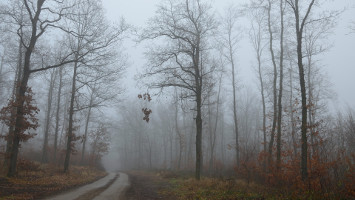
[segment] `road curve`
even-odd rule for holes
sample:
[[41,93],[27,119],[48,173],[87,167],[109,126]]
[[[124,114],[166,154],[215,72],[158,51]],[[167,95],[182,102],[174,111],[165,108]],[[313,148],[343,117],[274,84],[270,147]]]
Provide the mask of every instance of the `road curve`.
[[46,198],[43,200],[107,200],[117,200],[125,194],[123,194],[125,190],[129,185],[129,180],[127,175],[123,173],[109,173],[108,175],[102,178],[95,182],[81,187],[73,190],[62,193],[58,195]]

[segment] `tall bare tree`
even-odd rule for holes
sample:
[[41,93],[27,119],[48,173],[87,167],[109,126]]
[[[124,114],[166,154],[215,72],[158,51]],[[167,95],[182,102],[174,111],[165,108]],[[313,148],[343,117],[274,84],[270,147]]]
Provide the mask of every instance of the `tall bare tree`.
[[[76,94],[80,86],[76,84],[81,82],[78,76],[80,73],[80,67],[85,67],[83,71],[92,70],[100,73],[100,67],[104,68],[113,63],[117,52],[112,49],[113,45],[122,40],[122,34],[128,28],[124,22],[121,22],[120,27],[111,27],[106,20],[104,15],[101,1],[85,0],[75,0],[75,6],[71,7],[71,14],[66,15],[66,25],[63,29],[67,34],[67,39],[69,52],[72,52],[75,61],[73,63],[73,70],[71,92],[69,111],[67,142],[66,152],[64,166],[64,171],[67,172],[69,168],[70,155],[71,155],[74,136],[74,122],[75,102]],[[104,76],[99,78],[105,78],[105,74]],[[84,83],[85,86],[88,83]]]
[[[265,16],[264,11],[265,13],[264,9],[262,9],[257,5],[253,5],[253,3],[250,10],[251,20],[252,20],[251,29],[249,33],[249,36],[252,43],[252,45],[254,49],[257,62],[257,75],[259,80],[262,106],[262,114],[263,112],[262,121],[263,141],[264,153],[268,152],[267,151],[266,126],[266,101],[265,88],[264,83],[265,85],[264,74],[262,56],[266,45],[264,41],[263,34],[263,24]],[[264,170],[265,171],[266,169],[266,162],[265,160],[263,164]]]
[[273,42],[274,44],[274,33],[272,25],[272,10],[273,2],[272,0],[268,0],[267,4],[267,19],[269,38],[269,50],[271,55],[271,59],[273,68],[273,118],[271,131],[271,135],[269,143],[269,154],[268,158],[269,164],[270,165],[272,161],[272,153],[274,141],[275,133],[277,122],[277,113],[278,115],[277,108],[277,81],[278,75],[277,70],[277,66]]
[[240,164],[240,158],[239,135],[238,125],[237,98],[237,86],[236,73],[237,75],[236,68],[236,60],[235,60],[238,42],[240,41],[241,35],[241,31],[237,30],[237,23],[239,12],[234,6],[230,6],[226,11],[226,16],[222,19],[223,23],[222,31],[224,35],[222,38],[223,54],[231,66],[232,72],[232,77],[233,99],[233,115],[234,129],[236,140],[236,164],[238,168]]
[[297,50],[297,59],[299,79],[300,86],[301,92],[302,112],[301,127],[301,172],[302,180],[308,180],[307,162],[308,164],[308,140],[307,136],[308,122],[307,118],[308,112],[307,90],[306,86],[305,73],[305,68],[303,60],[305,56],[304,49],[304,40],[305,30],[309,27],[316,24],[333,19],[341,13],[337,11],[333,11],[322,13],[319,17],[312,14],[317,12],[314,9],[314,8],[321,5],[322,1],[318,0],[301,1],[299,0],[285,0],[290,7],[294,18],[295,31]]
[[[122,73],[124,65],[118,67],[119,63],[125,64],[124,60],[118,60],[115,68],[111,69],[108,66],[106,70],[101,69],[100,71],[95,71],[93,75],[89,76],[90,78],[86,81],[81,80],[82,84],[87,84],[84,92],[87,95],[81,94],[85,97],[84,101],[82,97],[79,101],[85,103],[81,103],[81,104],[77,110],[81,110],[85,109],[87,112],[85,122],[85,128],[83,137],[82,141],[83,143],[82,148],[81,163],[84,162],[86,146],[88,134],[89,124],[92,117],[93,112],[95,108],[98,109],[106,105],[111,101],[111,102],[116,100],[118,95],[122,93],[123,89],[117,86],[119,80],[119,75]],[[114,90],[109,88],[115,88]]]
[[196,168],[195,177],[198,181],[201,177],[202,163],[202,108],[204,95],[209,88],[207,78],[211,76],[213,69],[208,62],[208,49],[210,48],[208,38],[213,34],[217,27],[209,5],[201,0],[168,0],[158,7],[156,16],[151,19],[149,23],[150,26],[145,29],[141,39],[154,39],[158,38],[163,39],[166,44],[149,51],[149,65],[145,77],[159,76],[159,78],[147,85],[150,87],[155,88],[178,87],[183,88],[186,92],[185,97],[193,97],[196,103],[195,105],[196,113],[195,119],[196,125]]

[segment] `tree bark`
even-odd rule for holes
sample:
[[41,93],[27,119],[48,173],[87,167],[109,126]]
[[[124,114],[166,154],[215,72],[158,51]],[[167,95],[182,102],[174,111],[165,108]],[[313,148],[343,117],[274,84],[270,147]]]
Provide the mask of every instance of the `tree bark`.
[[280,39],[280,75],[279,86],[278,105],[278,118],[277,125],[278,123],[277,130],[277,160],[276,158],[277,169],[280,170],[281,166],[281,141],[282,121],[282,102],[283,82],[283,70],[284,50],[284,9],[283,0],[280,0],[280,15],[281,13],[280,20],[281,24]]
[[17,157],[18,157],[20,138],[20,134],[23,128],[22,126],[24,115],[24,101],[25,95],[27,88],[27,84],[29,79],[30,73],[29,67],[30,65],[30,59],[34,46],[35,42],[31,42],[33,45],[28,48],[25,54],[25,61],[24,66],[23,75],[19,88],[18,94],[16,97],[16,102],[18,102],[18,105],[16,113],[16,119],[13,137],[12,140],[11,152],[10,157],[9,169],[7,175],[8,177],[12,177],[16,175]]
[[51,110],[52,106],[53,92],[55,81],[55,73],[53,70],[51,73],[50,80],[49,89],[48,87],[47,104],[46,117],[45,121],[44,138],[42,150],[42,163],[48,163],[48,146],[49,128],[51,119]]
[[[19,92],[19,84],[21,80],[22,76],[23,62],[23,45],[21,42],[21,40],[19,40],[18,55],[17,60],[18,58],[15,78],[13,85],[12,95],[12,99],[16,99],[16,97]],[[14,127],[13,125],[8,127],[8,131],[7,140],[5,157],[4,162],[4,166],[10,167],[8,165],[10,161],[12,144],[13,142]],[[11,118],[15,118],[14,114],[11,114]],[[14,108],[14,112],[12,113],[16,113],[16,108]]]
[[307,103],[305,79],[303,60],[302,44],[304,27],[312,8],[315,1],[316,0],[312,0],[309,4],[305,16],[301,20],[299,9],[299,0],[295,0],[294,2],[288,2],[291,6],[294,12],[295,17],[297,45],[297,57],[299,73],[299,78],[301,91],[302,107],[302,112],[301,135],[301,176],[303,181],[306,181],[308,179],[307,162],[308,149],[307,138]]
[[16,113],[16,119],[14,132],[12,140],[13,140],[11,149],[9,169],[7,175],[7,176],[11,177],[16,175],[17,157],[18,157],[20,138],[21,129],[23,128],[22,126],[24,110],[23,111],[24,105],[24,100],[28,82],[30,74],[30,68],[31,56],[36,44],[37,40],[44,30],[42,30],[41,34],[37,35],[37,25],[39,21],[39,17],[42,10],[42,6],[45,0],[37,0],[37,9],[31,20],[31,35],[29,40],[29,44],[26,48],[25,53],[23,69],[23,75],[19,86],[19,90],[16,96],[16,101],[18,106]]
[[57,155],[58,141],[59,126],[60,116],[59,118],[60,113],[61,95],[63,83],[62,82],[63,75],[62,72],[62,67],[60,67],[58,71],[59,75],[59,81],[57,97],[56,118],[55,121],[56,122],[55,126],[55,130],[54,147],[54,152],[53,159],[54,157],[54,162],[56,162]]
[[[78,62],[75,62],[74,64],[74,68],[72,80],[71,96],[70,100],[69,113],[69,122],[67,136],[67,143],[65,159],[64,164],[64,171],[65,173],[68,172],[69,168],[69,166],[71,151],[74,127],[73,129],[73,121],[74,111],[74,105],[76,86],[76,80],[77,74]],[[77,53],[76,55],[75,54],[76,58],[78,57]]]
[[[236,96],[236,90],[235,71],[235,66],[232,51],[232,49],[230,49],[231,62],[232,70],[232,78],[233,96],[233,112],[234,126],[234,130],[236,138],[236,166],[239,167],[240,165],[240,157],[239,140],[238,121],[237,113]],[[229,40],[230,48],[232,48],[231,45],[231,40]]]
[[197,111],[196,118],[196,167],[195,178],[199,181],[201,176],[203,163],[202,162],[202,79],[200,69],[200,35],[198,35],[197,38],[198,40],[196,49],[196,53],[193,58],[194,67],[195,73],[196,95],[196,107]]
[[81,164],[85,163],[84,162],[84,160],[85,154],[86,146],[88,131],[88,127],[90,119],[91,111],[93,103],[94,98],[93,94],[94,96],[94,89],[90,92],[92,92],[90,98],[89,106],[86,120],[85,125],[85,129],[83,141],[82,151],[81,160]]
[[176,132],[178,136],[179,140],[179,155],[177,168],[179,171],[181,167],[182,153],[184,146],[184,138],[180,130],[178,123],[178,99],[176,87],[175,89],[175,120],[175,126]]
[[[4,59],[5,55],[4,54],[1,56],[0,67],[0,84],[4,85],[2,77],[4,75],[2,74],[4,63]],[[0,94],[2,95],[3,94],[2,87],[1,85],[0,87]]]
[[273,120],[271,132],[271,137],[269,143],[269,150],[268,161],[270,167],[272,163],[272,153],[274,141],[276,125],[277,121],[277,73],[277,67],[274,53],[273,46],[273,34],[271,24],[271,13],[272,5],[271,0],[268,0],[268,22],[269,42],[269,49],[271,54],[272,62],[274,70],[273,77],[274,75],[273,84]]
[[[212,133],[210,137],[211,137],[210,148],[211,148],[210,156],[210,160],[209,167],[211,173],[213,169],[213,163],[215,152],[216,137],[218,121],[219,119],[219,113],[220,95],[222,83],[222,76],[224,75],[221,75],[219,81],[219,85],[217,97],[216,108],[216,115],[213,129],[212,131],[212,126],[210,129],[211,133]],[[208,122],[211,124],[211,121]],[[211,113],[210,114],[211,116]]]
[[295,129],[296,123],[294,118],[294,114],[293,91],[293,72],[292,67],[291,65],[290,74],[290,112],[291,130],[291,134],[292,144],[294,151],[294,155],[295,159],[297,155],[297,143],[295,137]]

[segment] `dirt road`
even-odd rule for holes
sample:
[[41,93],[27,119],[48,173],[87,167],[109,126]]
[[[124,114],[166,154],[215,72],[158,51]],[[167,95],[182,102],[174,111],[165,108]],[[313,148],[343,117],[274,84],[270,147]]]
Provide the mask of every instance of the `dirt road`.
[[58,195],[46,198],[44,200],[117,200],[124,195],[124,191],[128,188],[129,184],[129,180],[127,175],[123,173],[109,173],[107,176],[95,182],[70,191],[68,191]]

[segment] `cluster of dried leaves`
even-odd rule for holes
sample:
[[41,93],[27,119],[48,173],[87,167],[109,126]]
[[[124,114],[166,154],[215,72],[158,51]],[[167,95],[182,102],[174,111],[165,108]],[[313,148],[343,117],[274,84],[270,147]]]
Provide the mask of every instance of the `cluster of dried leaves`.
[[[148,123],[150,119],[149,117],[152,112],[152,110],[148,108],[142,108],[142,111],[144,115],[143,120],[147,122]],[[138,98],[140,99],[144,99],[142,100],[146,101],[150,102],[152,99],[149,93],[145,93],[142,95],[143,94],[138,94]]]

